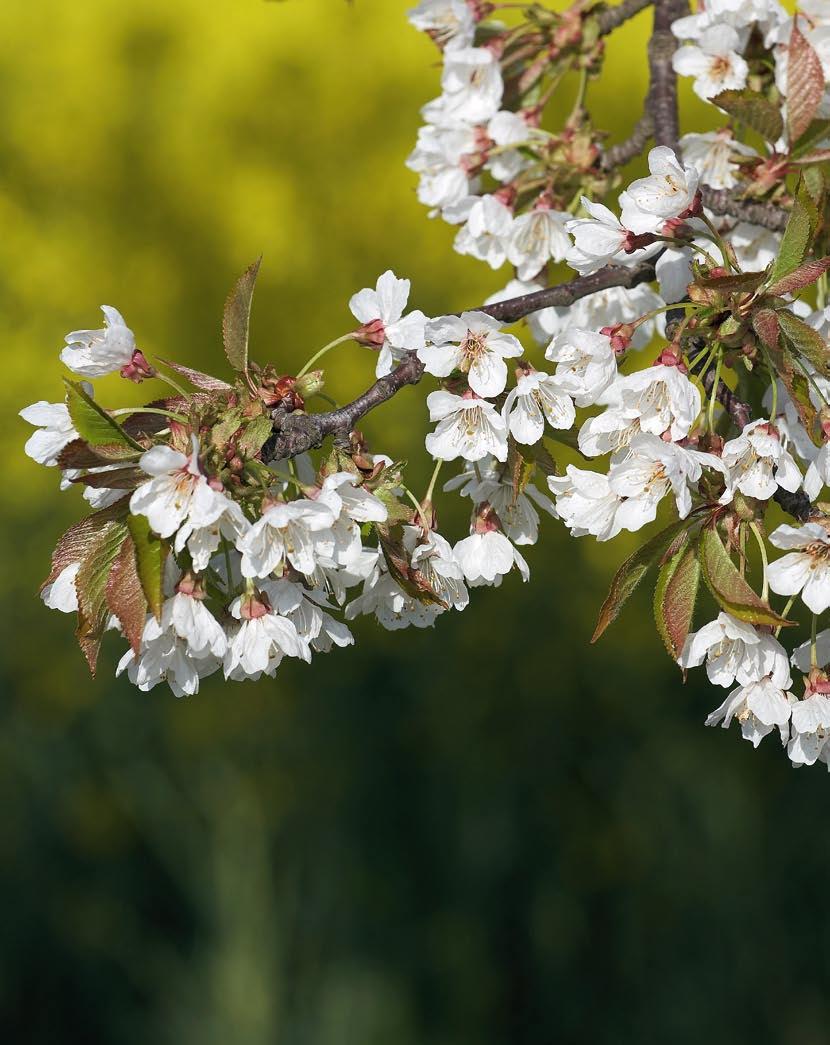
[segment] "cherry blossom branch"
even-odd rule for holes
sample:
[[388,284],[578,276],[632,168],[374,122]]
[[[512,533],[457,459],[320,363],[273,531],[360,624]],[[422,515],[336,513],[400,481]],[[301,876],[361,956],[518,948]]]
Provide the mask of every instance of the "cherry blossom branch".
[[624,0],[620,4],[601,13],[598,18],[599,28],[601,35],[607,35],[646,8],[653,4],[655,0]]
[[646,112],[641,117],[637,123],[630,137],[606,150],[601,157],[600,164],[603,170],[609,171],[620,168],[636,157],[641,155],[653,133],[653,121],[650,113]]
[[788,220],[789,211],[776,204],[755,202],[737,199],[726,189],[717,190],[702,184],[701,191],[703,202],[708,209],[719,215],[732,217],[738,220],[761,226],[772,231],[784,231]]
[[650,83],[646,106],[652,121],[654,139],[657,145],[664,145],[676,150],[679,139],[679,119],[677,99],[677,79],[672,64],[672,59],[678,43],[671,31],[671,23],[688,12],[687,0],[655,0],[654,27],[648,48]]
[[[391,398],[404,387],[418,383],[423,373],[423,365],[413,352],[388,375],[377,380],[372,386],[350,403],[333,411],[314,414],[288,413],[281,407],[276,409],[272,416],[275,431],[263,448],[263,460],[270,462],[293,457],[322,445],[327,436],[349,433],[362,417]],[[567,307],[582,298],[611,287],[631,288],[655,278],[654,258],[630,267],[610,265],[587,276],[581,276],[563,284],[475,309],[484,312],[505,323],[511,323],[548,307]]]

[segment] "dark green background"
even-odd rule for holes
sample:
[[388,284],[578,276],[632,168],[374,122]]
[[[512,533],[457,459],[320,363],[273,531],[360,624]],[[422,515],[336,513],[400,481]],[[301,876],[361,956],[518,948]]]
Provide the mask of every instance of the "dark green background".
[[[384,633],[362,620],[356,648],[281,668],[277,680],[241,686],[210,680],[196,698],[177,701],[161,687],[146,696],[111,678],[119,651],[107,645],[97,681],[89,680],[65,617],[47,612],[33,596],[57,534],[82,510],[78,493],[58,495],[56,475],[22,457],[21,405],[60,396],[58,349],[65,330],[95,324],[102,301],[120,307],[144,347],[209,369],[221,367],[218,320],[227,286],[255,255],[266,254],[254,319],[255,355],[293,369],[319,345],[348,329],[347,298],[389,266],[413,279],[415,304],[433,314],[476,303],[504,282],[479,263],[451,254],[452,229],[426,219],[403,163],[418,128],[418,106],[438,91],[434,51],[403,21],[406,1],[145,0],[141,2],[39,0],[0,8],[0,293],[3,310],[4,536],[0,872],[0,1021],[4,1041],[32,1043],[402,1045],[538,1043],[825,1043],[828,1038],[828,777],[820,770],[793,771],[771,738],[756,753],[733,732],[703,729],[702,720],[721,698],[696,673],[685,688],[652,630],[647,591],[596,648],[587,645],[594,616],[614,566],[633,545],[573,542],[558,524],[546,519],[527,587],[514,577],[427,632]],[[618,138],[635,122],[644,90],[646,15],[622,33],[592,105]],[[410,389],[366,425],[375,449],[410,458],[415,489],[426,479],[424,395]],[[341,399],[367,383],[374,360],[347,346],[331,367],[331,391]],[[98,384],[102,401],[120,406],[126,391],[116,377]],[[686,94],[686,115],[702,111]]]

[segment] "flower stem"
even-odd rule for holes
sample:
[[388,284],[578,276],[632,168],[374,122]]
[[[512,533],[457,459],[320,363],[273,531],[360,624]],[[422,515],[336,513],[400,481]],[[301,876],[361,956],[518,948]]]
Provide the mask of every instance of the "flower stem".
[[811,668],[815,669],[818,667],[817,644],[817,622],[818,618],[817,614],[813,613],[811,623],[810,658]]
[[718,388],[720,383],[723,358],[722,352],[719,349],[714,380],[710,396],[708,414],[708,418],[709,430],[711,434],[715,435],[714,412]]
[[430,525],[424,513],[423,508],[409,488],[405,486],[400,487],[409,499],[415,508],[418,517],[420,517],[422,525],[425,531],[430,530]]
[[188,399],[191,393],[188,392],[169,375],[164,373],[158,369],[158,363],[160,362],[157,357],[152,357],[156,371],[156,378],[174,389],[180,395]]
[[757,523],[753,521],[750,523],[750,527],[756,540],[760,552],[763,569],[763,575],[762,598],[765,602],[768,598],[768,581],[767,577],[768,567],[768,561],[764,541]]
[[110,414],[115,417],[141,413],[161,415],[186,424],[189,419],[183,415],[165,409],[159,408],[137,406],[135,407],[122,408],[110,411]]
[[325,345],[310,358],[296,375],[297,378],[304,376],[313,366],[316,362],[330,350],[338,345],[354,339],[354,331],[347,334],[337,338]]
[[435,466],[425,496],[425,502],[432,503],[435,486],[441,469],[444,462],[440,458],[436,460]]

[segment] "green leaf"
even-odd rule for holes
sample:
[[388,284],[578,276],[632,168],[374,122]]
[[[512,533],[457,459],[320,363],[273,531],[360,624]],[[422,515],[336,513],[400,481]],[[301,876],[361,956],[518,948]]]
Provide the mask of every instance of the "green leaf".
[[815,283],[830,267],[830,257],[807,261],[789,274],[767,288],[768,293],[777,296],[793,293]]
[[799,29],[794,19],[788,47],[787,76],[787,125],[789,141],[793,143],[797,142],[810,126],[822,101],[825,85],[825,79],[820,59],[813,47]]
[[250,318],[252,298],[257,277],[262,260],[261,255],[240,277],[227,299],[225,304],[223,322],[223,339],[226,356],[233,369],[239,372],[247,371],[248,364],[248,351]]
[[812,440],[819,447],[824,443],[817,427],[818,414],[810,396],[810,386],[807,377],[796,365],[795,357],[786,345],[770,351],[774,367],[795,406],[802,424]]
[[699,541],[699,556],[703,577],[713,596],[720,606],[735,617],[752,624],[776,626],[790,623],[774,611],[769,604],[758,596],[738,570],[729,555],[713,522],[702,528]]
[[820,119],[812,122],[805,133],[800,137],[791,150],[791,158],[796,159],[805,156],[820,143],[830,137],[830,120]]
[[228,410],[212,428],[210,438],[212,445],[220,449],[224,449],[232,437],[243,423],[243,415],[241,407],[236,406]]
[[139,653],[147,614],[147,602],[136,570],[135,547],[129,535],[124,541],[117,557],[114,561],[107,580],[105,592],[106,603],[109,611],[117,617],[121,625],[125,636],[136,655]]
[[822,213],[824,209],[824,203],[827,189],[826,180],[823,171],[817,167],[809,167],[802,172],[801,176],[801,180],[803,187],[816,207],[818,213]]
[[830,355],[826,341],[820,334],[789,311],[780,311],[778,315],[781,331],[795,352],[800,356],[808,360],[817,371],[825,377],[830,376]]
[[802,179],[799,183],[792,209],[770,277],[770,281],[773,285],[800,267],[805,262],[819,224],[819,214],[816,205]]
[[762,95],[750,90],[726,90],[711,99],[712,103],[719,107],[769,142],[774,144],[782,136],[784,125],[779,108]]
[[676,661],[682,650],[691,626],[699,585],[701,571],[696,547],[688,545],[688,541],[660,568],[654,598],[654,610],[657,629],[671,658]]
[[145,516],[130,514],[126,522],[133,542],[136,570],[147,604],[156,618],[160,618],[163,601],[162,586],[165,560],[168,549],[167,544],[152,531]]
[[265,443],[273,433],[274,429],[273,422],[268,416],[262,414],[253,418],[246,426],[242,435],[237,442],[237,450],[243,458],[254,458],[260,451]]
[[90,671],[94,676],[100,643],[110,614],[106,596],[107,585],[111,570],[127,537],[127,528],[124,523],[114,521],[107,524],[93,539],[86,550],[76,577],[76,587],[78,598],[78,624],[76,636],[89,665]]
[[679,533],[689,528],[693,521],[687,519],[677,521],[656,535],[624,561],[613,578],[609,593],[601,608],[591,642],[595,643],[618,616],[624,604],[636,589],[651,567],[656,565]]
[[117,456],[119,451],[127,449],[134,452],[143,453],[145,449],[123,430],[120,424],[98,404],[86,391],[80,383],[64,379],[67,390],[67,404],[70,417],[79,436],[91,446],[103,453],[108,448]]

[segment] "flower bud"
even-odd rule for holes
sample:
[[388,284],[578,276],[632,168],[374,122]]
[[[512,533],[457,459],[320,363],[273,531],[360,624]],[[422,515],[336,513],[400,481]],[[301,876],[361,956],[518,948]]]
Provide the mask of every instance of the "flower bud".
[[120,368],[120,375],[124,378],[136,383],[155,376],[157,372],[153,366],[147,361],[145,356],[140,350],[136,349],[133,354],[129,362]]
[[293,391],[304,400],[319,393],[325,387],[324,373],[325,372],[321,369],[311,371],[296,379]]

